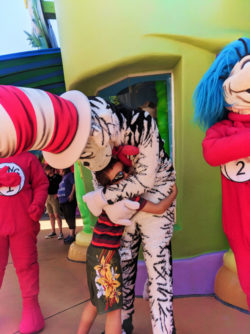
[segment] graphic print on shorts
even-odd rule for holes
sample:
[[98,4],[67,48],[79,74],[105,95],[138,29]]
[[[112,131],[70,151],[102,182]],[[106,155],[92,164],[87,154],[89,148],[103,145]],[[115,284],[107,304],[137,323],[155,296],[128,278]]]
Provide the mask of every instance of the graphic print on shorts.
[[120,286],[120,282],[117,280],[121,274],[117,274],[117,267],[110,264],[111,261],[114,254],[114,251],[107,250],[103,250],[100,254],[98,261],[99,264],[94,267],[96,274],[95,283],[98,291],[97,298],[105,297],[107,302],[105,309],[106,311],[110,307],[115,303],[119,304],[119,297],[122,293],[116,289]]

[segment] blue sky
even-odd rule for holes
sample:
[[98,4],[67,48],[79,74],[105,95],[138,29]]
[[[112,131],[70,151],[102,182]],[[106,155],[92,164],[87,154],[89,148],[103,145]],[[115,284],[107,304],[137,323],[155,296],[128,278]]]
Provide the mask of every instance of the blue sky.
[[24,0],[0,0],[0,7],[1,5],[0,14],[0,55],[4,55],[6,54],[27,51],[32,49],[27,40],[26,33],[25,35],[24,30],[31,33],[31,20],[28,11],[25,7],[25,3]]
[[[34,48],[32,48],[27,40],[27,36],[24,31],[31,33],[32,29],[31,19],[28,11],[25,7],[25,0],[0,0],[0,56],[12,53],[34,50]],[[56,30],[56,26],[55,28],[53,24],[53,29]],[[57,35],[57,31],[55,31],[56,37]]]

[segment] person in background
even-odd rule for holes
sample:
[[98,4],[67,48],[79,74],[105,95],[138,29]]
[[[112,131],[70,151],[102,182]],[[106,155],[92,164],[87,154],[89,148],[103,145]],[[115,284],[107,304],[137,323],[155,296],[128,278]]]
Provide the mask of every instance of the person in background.
[[54,168],[49,165],[45,165],[45,172],[48,178],[49,183],[48,196],[46,202],[46,207],[50,220],[52,230],[51,233],[45,236],[46,239],[53,238],[57,236],[55,228],[55,222],[56,220],[59,230],[58,240],[59,240],[63,239],[62,224],[62,220],[60,214],[60,210],[59,201],[57,195],[60,181],[61,183],[62,177],[57,173],[56,173]]
[[74,175],[69,167],[65,169],[59,169],[59,173],[62,177],[62,181],[60,182],[57,194],[61,210],[68,225],[69,229],[69,234],[64,240],[64,244],[70,244],[75,241],[75,229],[76,225],[75,220],[77,203],[75,193],[75,186]]
[[[122,271],[120,263],[120,256],[119,254],[120,242],[125,226],[112,223],[104,211],[99,217],[94,229],[91,243],[87,251],[87,260],[86,265],[88,285],[90,294],[90,301],[88,301],[83,311],[77,334],[88,334],[95,319],[98,314],[106,313],[105,334],[118,334],[122,333],[121,309],[122,309]],[[114,185],[127,178],[132,173],[132,169],[113,157],[107,167],[102,170],[95,173],[95,176],[99,184],[103,186]],[[136,211],[142,211],[157,214],[162,214],[171,206],[177,195],[177,188],[174,183],[171,194],[158,203],[154,203],[146,200],[139,196],[136,196],[130,199],[139,203],[139,209]]]
[[139,107],[140,108],[145,111],[147,111],[155,120],[157,117],[157,109],[156,105],[152,102],[150,101],[146,101],[144,104]]

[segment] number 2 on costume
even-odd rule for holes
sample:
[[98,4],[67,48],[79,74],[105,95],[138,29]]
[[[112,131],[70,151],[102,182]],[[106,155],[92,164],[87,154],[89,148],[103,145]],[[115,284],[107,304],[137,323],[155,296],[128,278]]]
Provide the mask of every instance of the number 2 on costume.
[[249,158],[237,160],[229,162],[223,165],[221,165],[221,171],[224,176],[228,179],[234,182],[240,182],[238,183],[246,182],[250,180],[250,162]]

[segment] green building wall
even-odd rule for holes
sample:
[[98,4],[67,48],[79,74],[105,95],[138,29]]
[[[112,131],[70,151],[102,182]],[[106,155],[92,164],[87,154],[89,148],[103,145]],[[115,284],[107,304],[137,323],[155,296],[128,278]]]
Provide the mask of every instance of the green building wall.
[[135,0],[120,1],[86,0],[54,0],[59,29],[59,35],[63,62],[64,74],[67,89],[79,89],[87,95],[94,95],[100,90],[127,77],[132,76],[171,72],[173,76],[174,110],[174,162],[177,174],[178,195],[176,216],[177,226],[173,239],[173,258],[184,258],[206,253],[228,249],[228,244],[221,225],[221,197],[219,168],[211,168],[203,161],[201,144],[204,134],[193,122],[192,94],[201,77],[209,67],[222,47],[233,40],[243,36],[250,37],[250,2],[243,0],[204,0],[153,0],[149,1]]

